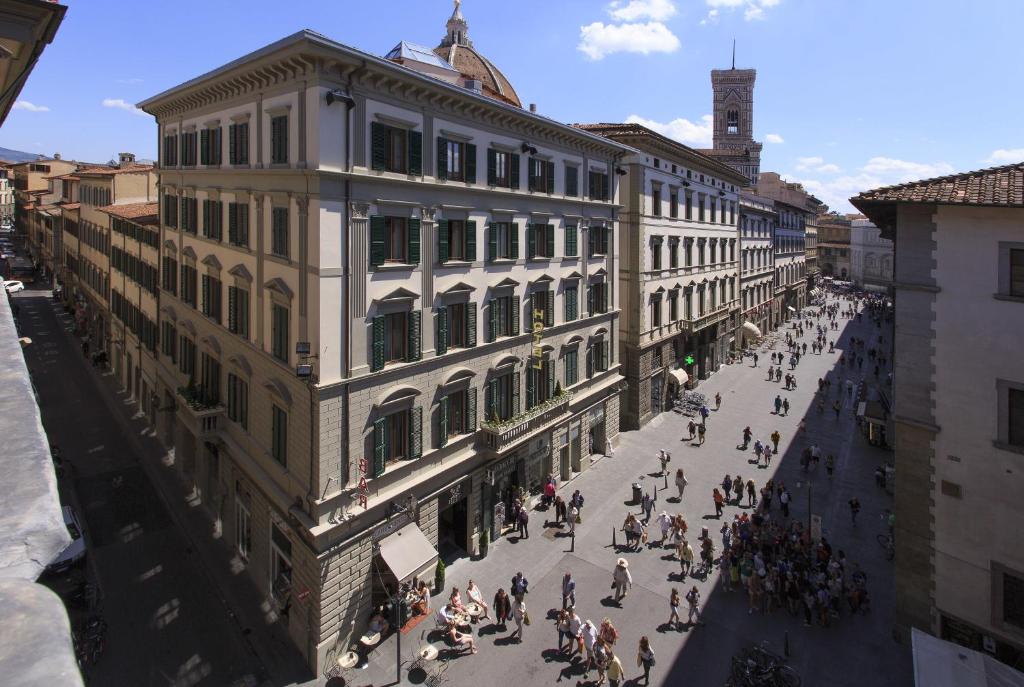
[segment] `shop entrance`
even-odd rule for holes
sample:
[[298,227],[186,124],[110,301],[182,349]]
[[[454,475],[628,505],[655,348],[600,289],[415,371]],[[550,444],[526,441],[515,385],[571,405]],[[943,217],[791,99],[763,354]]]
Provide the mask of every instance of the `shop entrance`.
[[457,559],[467,555],[468,537],[468,499],[461,489],[461,485],[457,485],[448,491],[453,492],[451,496],[446,492],[441,495],[443,509],[439,510],[438,537],[438,551],[440,556],[447,564]]
[[605,429],[603,420],[601,422],[591,425],[589,431],[589,451],[591,455],[604,455],[606,439]]

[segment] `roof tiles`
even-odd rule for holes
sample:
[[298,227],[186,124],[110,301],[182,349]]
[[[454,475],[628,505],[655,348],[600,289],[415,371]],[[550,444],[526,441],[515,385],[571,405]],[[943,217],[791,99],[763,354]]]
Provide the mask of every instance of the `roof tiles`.
[[98,208],[99,211],[122,219],[137,220],[144,217],[155,216],[158,214],[158,202],[144,202],[142,203],[133,203],[107,206]]
[[889,203],[926,203],[1015,207],[1024,207],[1024,162],[957,174],[870,190],[852,198],[850,202],[863,211],[862,204]]

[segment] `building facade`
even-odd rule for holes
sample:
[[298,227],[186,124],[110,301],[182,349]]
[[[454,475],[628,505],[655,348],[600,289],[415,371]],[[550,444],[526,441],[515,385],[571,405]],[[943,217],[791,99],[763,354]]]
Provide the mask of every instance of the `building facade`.
[[[309,32],[301,32],[139,104],[157,118],[160,140],[160,337],[156,384],[161,406],[177,410],[158,415],[159,434],[175,447],[176,463],[200,500],[212,511],[249,575],[266,593],[267,603],[314,669],[365,626],[373,605],[417,574],[430,580],[437,558],[475,553],[505,530],[513,499],[537,495],[547,474],[569,480],[615,442],[619,427],[617,204],[619,163],[629,150],[603,137],[556,123],[516,107],[503,76],[438,64],[438,51],[401,43],[391,59],[380,59]],[[470,47],[467,23],[456,8],[441,47]]]
[[817,216],[818,238],[818,260],[822,275],[844,281],[851,280],[852,269],[851,262],[851,219],[835,213],[821,215]]
[[894,408],[896,465],[895,512],[897,629],[905,640],[912,626],[990,654],[1018,668],[1024,659],[1024,557],[1015,528],[1023,510],[1014,488],[1024,450],[1024,359],[1021,355],[1020,337],[1024,292],[1024,164],[1011,165],[865,192],[850,201],[894,242],[895,266]]
[[826,206],[822,202],[817,211],[809,212],[805,226],[805,261],[807,277],[807,286],[809,297],[816,296],[820,281],[820,269],[818,257],[818,236],[819,230],[817,222],[818,217]]
[[14,192],[14,187],[13,183],[14,179],[13,169],[11,165],[4,163],[0,163],[0,224],[5,226],[14,224],[14,211],[15,207]]
[[775,298],[775,229],[778,219],[774,201],[749,192],[741,192],[739,197],[740,213],[740,265],[741,283],[740,290],[741,308],[740,327],[737,331],[737,348],[741,348],[770,331],[781,321],[780,303]]
[[777,220],[774,237],[775,299],[772,310],[777,313],[773,325],[777,326],[809,303],[806,257],[806,227],[822,204],[819,200],[806,192],[801,184],[784,181],[779,174],[772,172],[760,173],[756,194],[772,200],[776,206]]
[[880,229],[869,220],[862,216],[852,220],[850,239],[850,278],[858,286],[865,289],[888,292],[893,282],[893,241],[882,236]]
[[577,127],[609,138],[636,149],[623,160],[619,199],[622,205],[618,245],[620,260],[618,276],[621,308],[619,346],[623,372],[627,381],[621,408],[622,428],[638,429],[659,413],[672,408],[672,401],[682,388],[696,385],[722,366],[734,344],[739,298],[738,190],[747,179],[722,163],[637,124],[582,124]]

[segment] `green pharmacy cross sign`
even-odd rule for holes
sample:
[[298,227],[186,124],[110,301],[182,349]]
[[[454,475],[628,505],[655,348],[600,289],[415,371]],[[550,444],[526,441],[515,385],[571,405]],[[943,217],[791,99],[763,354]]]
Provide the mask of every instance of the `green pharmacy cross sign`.
[[692,365],[696,362],[692,355],[687,355],[685,359],[685,363],[688,365]]

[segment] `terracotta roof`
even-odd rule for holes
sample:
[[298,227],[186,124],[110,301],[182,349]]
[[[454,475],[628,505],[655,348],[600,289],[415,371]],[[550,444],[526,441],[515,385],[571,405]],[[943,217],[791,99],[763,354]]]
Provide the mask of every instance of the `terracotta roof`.
[[158,215],[158,202],[145,202],[141,203],[135,203],[114,205],[98,208],[99,211],[119,218],[133,220],[139,220],[150,216],[155,217]]
[[456,44],[438,46],[433,52],[466,77],[480,81],[485,95],[514,105],[521,108],[522,105],[512,85],[500,70],[471,46]]
[[985,169],[875,189],[851,198],[853,205],[870,217],[871,213],[862,206],[877,203],[925,203],[1019,207],[1024,207],[1024,162]]
[[74,176],[73,172],[67,173],[57,175],[47,176],[42,177],[45,179],[52,180],[69,178]]
[[85,166],[80,168],[73,173],[69,175],[76,178],[81,175],[92,176],[105,176],[129,173],[139,173],[155,170],[152,165],[133,164],[122,167],[98,166]]

